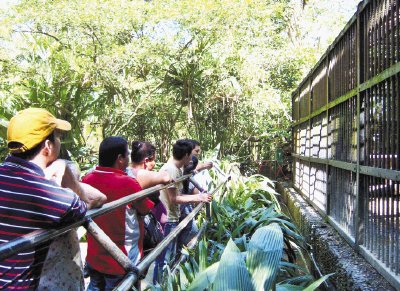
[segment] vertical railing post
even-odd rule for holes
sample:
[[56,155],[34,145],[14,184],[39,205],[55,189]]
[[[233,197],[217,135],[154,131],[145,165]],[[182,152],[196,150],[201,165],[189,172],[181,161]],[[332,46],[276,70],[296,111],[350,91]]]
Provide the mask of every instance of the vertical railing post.
[[363,81],[362,74],[364,70],[364,64],[363,60],[364,52],[363,46],[364,34],[363,23],[361,17],[361,8],[360,3],[357,10],[356,29],[356,70],[357,74],[356,78],[357,82],[357,91],[356,114],[357,142],[356,155],[357,159],[356,176],[356,190],[355,213],[355,248],[358,252],[360,246],[364,240],[364,203],[363,194],[360,176],[360,166],[361,148],[360,144],[361,140],[361,130],[360,126],[361,110],[361,96],[360,85]]
[[330,90],[329,81],[330,72],[329,68],[329,64],[330,58],[329,60],[330,52],[330,46],[326,54],[326,114],[326,158],[326,163],[325,167],[326,171],[326,200],[325,211],[326,215],[330,214],[329,208],[330,210],[330,189],[329,170],[329,154],[328,156],[329,148],[329,110],[328,106],[329,102],[329,94]]
[[[297,145],[297,141],[298,137],[295,132],[295,126],[292,125],[291,127],[292,141],[292,147],[291,152],[293,153],[297,153],[297,149],[296,151]],[[292,123],[297,121],[295,117],[296,117],[295,110],[295,105],[297,93],[296,91],[293,95],[292,93]],[[293,185],[296,185],[295,180],[296,182],[296,158],[292,156],[292,181]]]
[[[308,118],[308,140],[309,138],[308,147],[308,157],[311,157],[312,134],[312,118]],[[309,84],[309,88],[308,91],[309,95],[308,102],[308,115],[312,114],[311,113],[312,108],[311,104],[312,90],[312,75],[310,75],[308,80]],[[308,198],[311,199],[311,161],[309,161],[308,164]]]
[[[292,117],[291,134],[291,143],[292,141],[291,153],[295,153],[296,152],[295,147],[296,143],[294,131],[295,126],[293,124],[295,121],[294,107],[295,101],[294,94],[292,94],[291,97],[292,102],[291,105],[292,110],[291,113]],[[294,159],[292,154],[291,164],[292,163],[291,168],[292,166],[292,182],[294,186],[294,178],[295,174],[294,167]]]

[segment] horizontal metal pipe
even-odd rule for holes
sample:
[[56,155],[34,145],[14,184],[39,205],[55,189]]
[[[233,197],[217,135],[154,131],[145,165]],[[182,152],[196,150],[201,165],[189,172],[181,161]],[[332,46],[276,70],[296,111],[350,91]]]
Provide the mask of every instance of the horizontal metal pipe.
[[177,179],[172,183],[165,185],[159,185],[134,193],[112,202],[104,204],[101,208],[89,210],[86,215],[85,218],[89,217],[92,218],[99,216],[112,211],[121,206],[127,205],[132,202],[148,196],[153,193],[169,187],[174,184],[181,182],[191,177],[192,173],[181,177]]
[[138,274],[134,273],[129,273],[120,284],[116,288],[115,290],[130,290],[133,285],[138,279],[138,275],[140,275],[144,270],[148,268],[151,264],[163,251],[179,234],[195,216],[201,209],[205,203],[199,203],[189,215],[184,219],[173,229],[171,233],[166,236],[142,261],[137,265]]
[[298,93],[301,87],[310,79],[317,69],[321,63],[327,59],[329,59],[330,54],[332,51],[337,45],[339,41],[341,41],[344,35],[357,20],[360,16],[360,15],[371,1],[372,0],[364,0],[358,4],[358,6],[357,10],[334,40],[329,46],[322,56],[321,56],[319,60],[309,72],[305,78],[300,82],[296,89],[292,92],[292,96]]
[[[135,284],[138,279],[138,275],[142,274],[144,270],[148,268],[151,264],[162,252],[179,234],[186,226],[197,214],[201,209],[205,203],[199,203],[188,215],[188,216],[181,221],[177,226],[177,227],[173,229],[171,233],[166,236],[141,262],[137,266],[138,274],[134,273],[128,273],[120,284],[113,290],[124,291],[131,290],[132,286]],[[214,195],[229,179],[230,181],[230,175],[225,180],[218,184],[214,190],[210,194]]]
[[[360,174],[386,179],[394,181],[400,181],[400,171],[396,170],[374,167],[359,165],[359,170]],[[314,157],[310,157],[302,156],[298,154],[292,153],[292,156],[297,159],[313,163],[322,164],[327,164],[334,167],[354,172],[358,171],[357,170],[357,164],[337,160],[327,159],[323,159]]]
[[119,290],[132,290],[132,286],[136,283],[137,279],[137,274],[133,272],[129,272],[125,277],[114,290],[114,291]]
[[194,181],[193,177],[190,177],[189,180],[189,182],[193,184],[200,192],[204,192],[205,191],[203,187],[195,180]]
[[[196,246],[199,240],[202,236],[205,231],[207,226],[208,226],[208,221],[206,220],[199,230],[195,237],[193,237],[190,241],[187,246],[187,249],[191,250],[192,249]],[[179,259],[174,265],[171,269],[172,273],[173,273],[178,269],[179,265],[187,260],[188,256],[187,254],[181,254],[180,258]]]
[[164,189],[176,183],[181,182],[191,177],[191,174],[181,177],[172,183],[165,185],[159,185],[134,193],[115,201],[105,204],[100,208],[88,210],[84,218],[76,222],[57,229],[45,230],[39,230],[35,231],[11,241],[0,245],[0,261],[1,261],[15,254],[40,244],[48,240],[56,237],[72,229],[82,225],[89,220],[114,210],[119,207],[126,205],[132,202],[150,195],[154,192]]
[[387,169],[373,167],[365,166],[360,166],[360,174],[377,177],[385,179],[387,179],[395,181],[400,181],[400,171]]
[[[400,71],[400,62],[398,62],[393,65],[377,75],[361,84],[355,88],[351,90],[320,108],[312,112],[306,116],[295,121],[292,124],[293,127],[308,121],[310,119],[346,101],[351,98],[355,97],[358,93],[366,90],[370,88],[399,73]],[[305,80],[309,80],[307,76]]]
[[313,205],[313,206],[332,226],[346,241],[353,248],[357,249],[366,260],[383,275],[388,282],[396,288],[396,290],[400,290],[400,281],[395,279],[399,277],[380,261],[376,257],[376,256],[369,251],[364,245],[356,245],[355,238],[353,237],[343,230],[342,226],[332,217],[327,215],[325,211],[322,210],[311,200],[297,187],[294,186],[295,190],[301,194],[304,199],[308,202]]

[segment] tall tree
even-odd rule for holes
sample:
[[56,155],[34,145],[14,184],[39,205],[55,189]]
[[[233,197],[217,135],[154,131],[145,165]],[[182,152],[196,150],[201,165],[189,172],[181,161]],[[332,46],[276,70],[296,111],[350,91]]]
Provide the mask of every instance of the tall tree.
[[[269,1],[196,0],[166,1],[90,0],[85,1],[71,0],[48,1],[42,0],[22,0],[5,10],[0,21],[0,81],[1,118],[6,120],[16,111],[27,106],[42,106],[71,121],[74,129],[66,145],[73,157],[84,160],[97,145],[92,136],[102,137],[114,134],[124,135],[129,139],[147,139],[159,145],[163,159],[168,157],[170,142],[179,137],[193,137],[200,140],[206,149],[221,144],[221,154],[238,154],[237,150],[247,148],[240,146],[246,141],[262,138],[278,142],[285,133],[290,124],[290,93],[343,25],[345,12],[338,9],[332,21],[332,7],[349,7],[350,1],[310,1],[289,0]],[[330,26],[327,39],[317,34],[320,23]],[[265,143],[264,157],[273,151],[275,147]],[[5,134],[0,131],[3,142]],[[243,150],[243,156],[250,153]]]

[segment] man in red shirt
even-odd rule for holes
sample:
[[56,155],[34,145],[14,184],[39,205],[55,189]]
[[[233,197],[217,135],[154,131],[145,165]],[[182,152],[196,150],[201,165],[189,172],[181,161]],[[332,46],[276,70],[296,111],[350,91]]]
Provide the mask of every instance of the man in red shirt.
[[[121,137],[108,137],[101,142],[99,150],[99,164],[94,171],[85,176],[82,181],[98,189],[107,196],[107,201],[110,202],[142,190],[140,186],[136,180],[128,176],[125,171],[129,163],[129,153],[127,141]],[[87,260],[90,278],[90,283],[87,290],[112,290],[122,279],[126,272],[92,236],[88,233],[88,249]],[[133,202],[131,206],[121,207],[105,215],[99,217],[94,220],[98,225],[125,254],[127,254],[126,243],[128,228],[126,224],[126,212],[132,207],[140,214],[145,214],[150,211],[154,204],[151,200],[146,198]],[[139,240],[139,248],[143,241]],[[141,237],[143,233],[141,230]]]

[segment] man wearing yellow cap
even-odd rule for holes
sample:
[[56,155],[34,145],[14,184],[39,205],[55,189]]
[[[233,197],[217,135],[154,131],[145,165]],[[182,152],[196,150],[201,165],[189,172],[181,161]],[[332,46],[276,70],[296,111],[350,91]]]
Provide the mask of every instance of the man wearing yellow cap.
[[[37,108],[30,108],[19,112],[9,122],[7,134],[8,146],[10,153],[5,162],[0,165],[0,243],[5,243],[39,229],[53,228],[79,220],[85,215],[87,208],[86,204],[70,189],[63,188],[55,182],[45,178],[44,170],[57,159],[60,151],[60,132],[70,130],[71,126],[69,122],[56,118],[46,110]],[[48,242],[36,247],[19,253],[0,262],[0,289],[36,289],[50,242]]]

